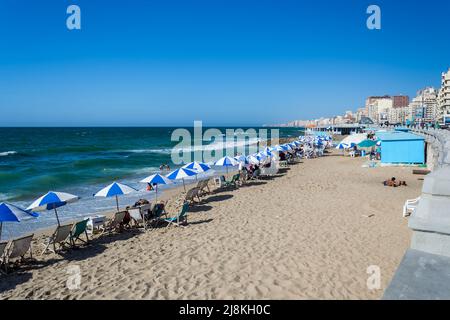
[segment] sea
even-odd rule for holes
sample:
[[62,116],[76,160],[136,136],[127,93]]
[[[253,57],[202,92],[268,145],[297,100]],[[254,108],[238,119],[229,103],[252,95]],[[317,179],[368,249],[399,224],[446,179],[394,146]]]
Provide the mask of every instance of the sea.
[[[171,141],[172,133],[179,127],[154,127],[74,128],[0,128],[0,202],[6,201],[24,208],[28,207],[34,200],[49,191],[58,191],[70,193],[79,196],[80,200],[57,209],[61,222],[70,221],[114,209],[116,199],[92,197],[96,192],[115,181],[129,185],[139,191],[119,198],[121,206],[130,205],[140,198],[153,199],[155,193],[146,191],[146,185],[138,182],[153,173],[160,173],[160,164],[167,164],[173,169],[182,166],[172,163],[171,151],[179,145],[179,141]],[[52,211],[40,213],[39,217],[17,223],[4,223],[1,239],[4,240],[44,229],[56,224],[56,218]],[[266,135],[259,135],[254,139],[249,139],[236,130],[236,142],[230,146],[219,141],[203,142],[199,150],[223,150],[238,145],[265,144]],[[265,128],[270,133],[270,129],[278,129],[280,139],[296,137],[304,134],[304,128],[290,128],[228,127],[219,129],[225,138],[226,130],[253,129],[258,133]],[[185,129],[194,136],[194,128],[180,128]],[[160,186],[158,196],[165,192],[164,186]],[[214,172],[220,172],[224,168],[213,167]],[[170,187],[180,186],[179,181]],[[184,152],[200,151],[188,149]],[[211,128],[204,127],[203,132]],[[196,183],[193,179],[187,183]]]

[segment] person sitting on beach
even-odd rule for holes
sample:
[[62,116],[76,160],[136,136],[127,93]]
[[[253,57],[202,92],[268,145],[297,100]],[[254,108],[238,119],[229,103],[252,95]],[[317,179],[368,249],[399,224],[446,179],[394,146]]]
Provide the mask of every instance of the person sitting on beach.
[[393,177],[389,180],[387,180],[382,183],[386,186],[392,187],[407,186],[406,181],[401,181],[401,180],[397,182],[395,177]]
[[280,152],[279,157],[280,161],[286,161],[286,154],[284,152]]

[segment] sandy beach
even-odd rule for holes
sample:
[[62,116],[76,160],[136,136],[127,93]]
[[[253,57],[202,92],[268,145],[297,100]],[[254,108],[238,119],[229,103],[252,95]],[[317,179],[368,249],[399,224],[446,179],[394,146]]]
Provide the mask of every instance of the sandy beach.
[[[189,214],[189,226],[185,228],[159,228],[144,232],[138,229],[96,239],[88,246],[62,253],[37,256],[37,261],[7,276],[0,276],[0,299],[380,299],[410,242],[411,234],[407,226],[407,219],[402,217],[402,206],[405,200],[417,197],[420,193],[423,177],[412,175],[412,168],[402,167],[362,168],[366,159],[342,157],[338,150],[322,158],[305,160],[284,170],[276,177],[251,183],[236,190],[222,191],[206,197],[202,203],[192,208]],[[367,268],[372,265],[379,266],[381,271],[381,289],[368,290],[366,283],[368,277]],[[74,268],[81,271],[81,284],[78,289],[68,290],[67,283]],[[383,186],[381,182],[393,176],[408,182],[408,187],[392,188]],[[177,209],[171,205],[167,211],[174,216]],[[42,247],[35,247],[39,255]]]

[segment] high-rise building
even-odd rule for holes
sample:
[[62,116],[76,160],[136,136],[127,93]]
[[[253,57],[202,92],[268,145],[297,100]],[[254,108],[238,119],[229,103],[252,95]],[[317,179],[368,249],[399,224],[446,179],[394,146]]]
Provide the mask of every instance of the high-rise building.
[[408,106],[409,104],[409,96],[399,95],[395,96],[392,96],[393,104],[393,108],[403,108]]
[[393,100],[390,96],[386,95],[387,96],[371,96],[366,99],[366,110],[369,117],[376,123],[380,123],[388,121],[388,117],[389,111],[393,106]]
[[408,115],[409,114],[408,120],[417,122],[422,123],[422,122],[429,123],[436,121],[438,112],[438,108],[437,99],[438,93],[436,89],[432,87],[428,87],[418,91],[417,96],[413,99],[409,105]]
[[437,120],[442,123],[446,124],[450,124],[450,68],[447,73],[442,73],[441,82],[441,87],[438,93],[437,102]]

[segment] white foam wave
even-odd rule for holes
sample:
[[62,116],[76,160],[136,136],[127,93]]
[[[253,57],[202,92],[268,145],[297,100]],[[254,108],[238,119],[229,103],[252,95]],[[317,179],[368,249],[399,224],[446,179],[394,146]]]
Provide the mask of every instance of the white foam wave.
[[0,152],[0,156],[7,156],[17,154],[17,151],[8,151],[4,152]]
[[202,145],[196,145],[185,147],[172,149],[176,152],[184,152],[205,151],[211,151],[216,150],[229,149],[237,147],[242,147],[250,145],[254,145],[263,140],[256,138],[250,139],[245,139],[234,141],[218,141],[210,144]]

